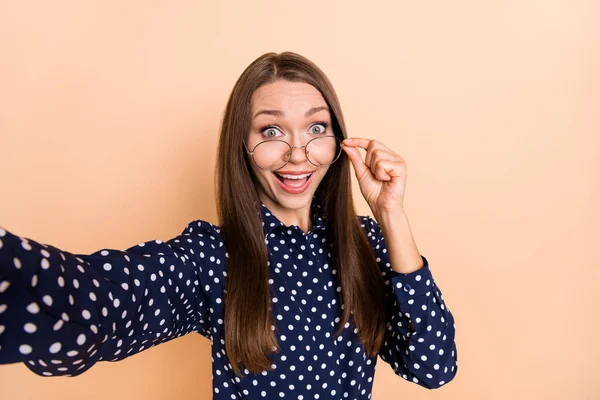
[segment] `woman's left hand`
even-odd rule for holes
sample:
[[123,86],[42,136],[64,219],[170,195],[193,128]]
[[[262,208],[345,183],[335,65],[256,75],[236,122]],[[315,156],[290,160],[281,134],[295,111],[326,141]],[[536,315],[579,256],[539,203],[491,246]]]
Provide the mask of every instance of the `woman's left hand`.
[[[342,148],[349,157],[355,171],[359,184],[361,192],[375,216],[390,212],[404,213],[404,197],[407,174],[407,168],[404,159],[379,141],[361,138],[348,138],[343,141]],[[366,150],[364,162],[358,148]]]

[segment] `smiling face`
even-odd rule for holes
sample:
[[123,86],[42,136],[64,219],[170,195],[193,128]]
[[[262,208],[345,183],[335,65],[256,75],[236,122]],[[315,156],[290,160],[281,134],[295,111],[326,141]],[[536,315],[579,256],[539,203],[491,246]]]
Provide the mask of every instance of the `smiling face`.
[[[280,80],[260,86],[252,95],[251,128],[245,140],[248,149],[252,151],[259,142],[274,140],[282,140],[294,147],[304,146],[312,139],[322,136],[333,136],[329,108],[319,91],[311,85],[303,82],[292,82],[284,80]],[[268,171],[278,167],[286,161],[285,152],[288,147],[282,143],[270,143],[267,153],[263,149],[263,144],[257,148],[254,154],[255,160],[261,165],[262,169],[257,166],[255,162],[251,162],[252,171],[256,179],[259,198],[274,212],[282,216],[288,214],[308,215],[313,196],[329,167],[319,167],[313,164],[325,144],[317,144],[328,140],[319,139],[311,144],[311,164],[302,148],[294,148],[286,165],[273,171]]]

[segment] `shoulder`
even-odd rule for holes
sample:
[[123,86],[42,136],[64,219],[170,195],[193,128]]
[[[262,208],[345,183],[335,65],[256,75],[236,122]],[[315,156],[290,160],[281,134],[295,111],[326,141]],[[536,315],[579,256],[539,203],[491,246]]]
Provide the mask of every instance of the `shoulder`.
[[223,292],[226,273],[227,254],[221,234],[220,227],[214,224],[204,220],[195,220],[189,222],[181,234],[178,238],[193,256],[194,261],[193,265],[198,267],[203,290],[211,296],[218,296]]
[[189,222],[182,232],[182,235],[191,235],[195,236],[204,235],[212,236],[221,238],[220,233],[220,227],[210,222],[203,220],[198,219],[193,221]]
[[196,250],[200,251],[200,257],[204,259],[207,254],[214,257],[210,257],[210,261],[216,257],[221,259],[218,263],[224,262],[227,255],[226,254],[224,243],[221,233],[220,227],[214,224],[204,220],[193,220],[195,221],[189,222],[178,238],[180,242],[187,242],[187,245],[196,248]]

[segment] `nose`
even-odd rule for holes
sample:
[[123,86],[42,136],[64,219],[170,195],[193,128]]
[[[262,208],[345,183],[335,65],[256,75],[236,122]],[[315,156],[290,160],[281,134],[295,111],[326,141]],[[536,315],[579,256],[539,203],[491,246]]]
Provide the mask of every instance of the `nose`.
[[300,164],[308,161],[306,155],[305,151],[306,147],[306,138],[301,137],[301,135],[294,135],[293,139],[289,143],[292,149],[291,150],[290,159],[289,161],[296,164]]
[[305,151],[306,147],[307,146],[304,145],[300,146],[292,146],[292,148],[289,161],[296,164],[300,164],[305,162],[309,160],[307,160],[306,152]]

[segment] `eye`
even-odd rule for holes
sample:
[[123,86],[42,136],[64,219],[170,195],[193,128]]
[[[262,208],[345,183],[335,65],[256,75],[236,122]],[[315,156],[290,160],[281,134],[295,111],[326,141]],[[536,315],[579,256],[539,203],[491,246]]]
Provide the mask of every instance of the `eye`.
[[260,131],[264,137],[268,138],[272,138],[277,137],[277,131],[279,131],[279,129],[273,126],[267,125],[269,126],[262,127],[260,130]]
[[328,126],[328,123],[324,122],[319,122],[313,125],[312,125],[310,129],[312,134],[316,134],[319,135],[325,133],[326,130]]

